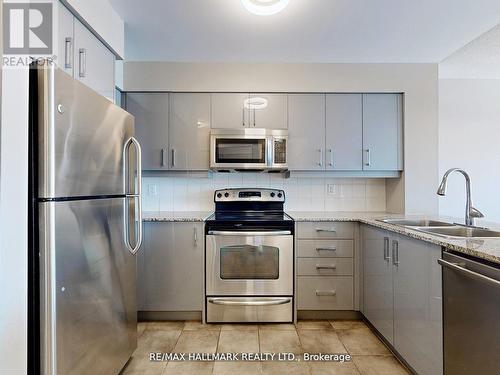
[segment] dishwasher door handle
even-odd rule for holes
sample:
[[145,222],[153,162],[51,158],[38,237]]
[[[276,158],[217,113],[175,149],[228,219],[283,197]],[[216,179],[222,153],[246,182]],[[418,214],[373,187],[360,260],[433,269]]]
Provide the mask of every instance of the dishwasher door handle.
[[467,269],[462,267],[460,263],[454,263],[446,261],[442,259],[438,259],[437,261],[441,266],[446,267],[468,276],[476,280],[482,281],[487,283],[493,286],[500,287],[500,281],[494,279],[476,272]]

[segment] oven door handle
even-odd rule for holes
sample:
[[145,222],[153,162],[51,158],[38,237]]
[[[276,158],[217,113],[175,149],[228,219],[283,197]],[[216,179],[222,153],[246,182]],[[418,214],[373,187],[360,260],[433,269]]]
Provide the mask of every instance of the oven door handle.
[[287,230],[277,231],[222,231],[214,230],[212,231],[208,231],[209,236],[210,235],[229,236],[267,236],[288,235],[292,235],[291,231]]
[[281,305],[291,303],[291,298],[279,298],[268,300],[245,301],[241,301],[232,299],[224,298],[209,298],[208,301],[209,303],[217,305],[236,306],[268,306]]

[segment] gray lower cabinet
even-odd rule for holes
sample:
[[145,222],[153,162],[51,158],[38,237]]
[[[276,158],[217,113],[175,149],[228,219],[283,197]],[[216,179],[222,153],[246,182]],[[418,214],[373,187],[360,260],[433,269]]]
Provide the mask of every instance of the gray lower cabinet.
[[299,222],[297,233],[297,306],[298,310],[354,310],[354,223],[329,223]]
[[144,242],[138,254],[138,302],[140,311],[201,311],[203,302],[203,253],[204,249],[203,236],[203,223],[163,222],[148,222],[144,224]]
[[443,369],[442,332],[442,303],[441,270],[436,260],[441,257],[441,248],[435,245],[391,232],[362,225],[363,275],[364,293],[363,314],[394,347],[410,366],[420,375],[429,375],[442,374]]

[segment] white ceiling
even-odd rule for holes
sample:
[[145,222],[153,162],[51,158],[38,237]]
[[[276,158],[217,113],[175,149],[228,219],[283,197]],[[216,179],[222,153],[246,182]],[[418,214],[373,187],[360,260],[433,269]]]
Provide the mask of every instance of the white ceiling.
[[267,17],[254,16],[246,11],[239,0],[108,0],[126,22],[126,60],[149,61],[240,62],[439,62],[478,36],[500,23],[500,0],[290,0],[290,5],[282,13]]

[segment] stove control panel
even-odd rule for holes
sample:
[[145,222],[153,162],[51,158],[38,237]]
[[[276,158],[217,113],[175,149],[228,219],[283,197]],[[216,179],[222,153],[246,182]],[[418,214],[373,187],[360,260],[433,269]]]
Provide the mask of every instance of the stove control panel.
[[285,191],[277,189],[249,188],[241,189],[229,189],[219,190],[215,191],[215,195],[214,202],[242,202],[246,201],[269,202],[285,202]]

